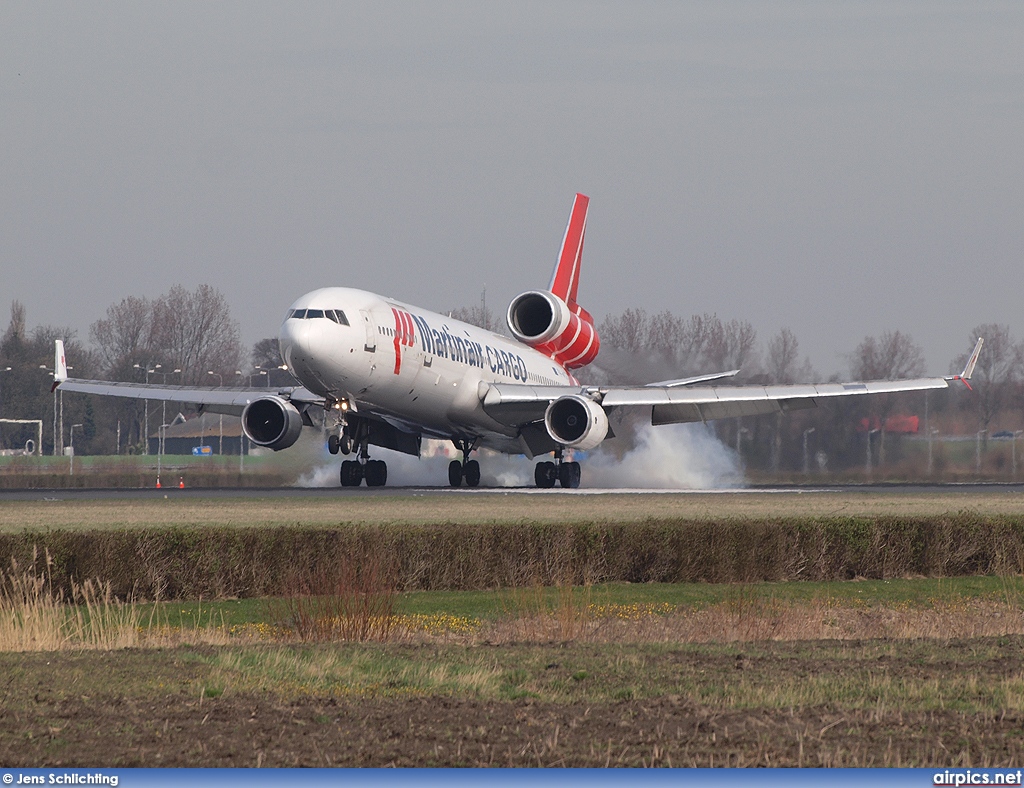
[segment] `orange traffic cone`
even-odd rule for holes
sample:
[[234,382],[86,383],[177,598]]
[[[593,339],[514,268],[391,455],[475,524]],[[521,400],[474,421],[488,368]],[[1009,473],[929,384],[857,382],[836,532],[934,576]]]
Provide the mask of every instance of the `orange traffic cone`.
[[161,486],[160,478],[158,475],[156,482],[156,488],[160,490]]
[[179,477],[179,485],[178,485],[180,489],[184,489],[185,486],[183,481],[183,477]]

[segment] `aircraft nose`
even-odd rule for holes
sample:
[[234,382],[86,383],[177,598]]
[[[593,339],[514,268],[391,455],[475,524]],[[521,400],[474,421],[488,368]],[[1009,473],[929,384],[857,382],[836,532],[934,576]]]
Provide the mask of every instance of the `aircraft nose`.
[[287,319],[282,326],[279,335],[279,343],[283,361],[293,370],[310,356],[310,321],[297,319]]

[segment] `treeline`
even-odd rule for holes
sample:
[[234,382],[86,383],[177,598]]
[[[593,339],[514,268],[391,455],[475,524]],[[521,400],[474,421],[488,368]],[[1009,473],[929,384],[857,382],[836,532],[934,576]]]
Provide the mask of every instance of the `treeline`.
[[[145,434],[145,405],[141,402],[106,397],[54,396],[51,392],[54,339],[64,339],[73,377],[190,385],[287,385],[294,381],[282,368],[276,338],[261,339],[250,352],[241,345],[238,327],[222,294],[205,284],[191,291],[179,285],[153,300],[129,296],[107,307],[105,315],[90,326],[88,346],[68,327],[39,326],[29,331],[24,306],[14,301],[9,324],[0,341],[0,418],[43,420],[43,453],[59,453],[67,443],[74,423],[76,452],[86,454],[142,452]],[[950,372],[959,371],[978,336],[985,336],[985,346],[969,392],[961,385],[944,392],[845,398],[823,403],[817,408],[784,415],[723,420],[711,423],[719,438],[739,452],[747,469],[783,473],[822,469],[832,472],[864,467],[869,456],[873,467],[898,465],[907,447],[889,427],[891,416],[912,415],[919,417],[919,434],[977,436],[985,458],[991,435],[1018,429],[1024,404],[1024,342],[1016,340],[1006,324],[986,324],[975,327],[964,340],[963,353],[950,361]],[[918,377],[926,372],[921,349],[906,332],[894,331],[867,337],[848,354],[849,370],[823,379],[800,352],[799,339],[787,328],[762,342],[751,323],[706,314],[683,317],[667,312],[649,314],[641,309],[628,309],[599,323],[602,350],[597,362],[578,375],[587,383],[633,384],[741,369],[734,382],[772,384]],[[35,427],[0,424],[0,448],[20,448],[36,435]],[[455,317],[495,329],[499,322],[482,301],[481,306],[452,310]],[[615,428],[626,439],[648,414],[636,413]],[[151,402],[149,432],[157,430],[164,410]],[[187,403],[167,404],[167,418],[189,409]],[[941,448],[935,452],[936,471],[941,472],[944,460]]]
[[[63,339],[71,376],[80,378],[190,385],[236,385],[259,381],[278,386],[292,381],[281,367],[276,338],[261,339],[251,351],[242,347],[238,326],[222,293],[205,284],[191,291],[179,285],[154,300],[129,296],[107,307],[106,315],[89,326],[89,346],[80,341],[75,331],[66,327],[40,326],[29,331],[24,306],[16,301],[12,304],[10,322],[0,341],[0,418],[43,420],[43,453],[60,453],[71,439],[71,425],[81,425],[74,434],[75,452],[83,455],[143,452],[146,418],[144,402],[108,397],[62,396],[59,390],[52,394],[54,339]],[[1,424],[0,449],[22,447],[36,436],[35,427]],[[169,403],[165,409],[150,402],[149,429],[154,434],[165,411],[169,420],[180,410],[188,413],[188,403]]]
[[[1021,409],[1024,405],[1024,341],[1015,341],[1008,325],[985,324],[975,327],[965,339],[964,351],[950,362],[950,372],[960,372],[979,335],[985,338],[984,349],[972,381],[973,392],[955,384],[950,392],[918,393],[844,398],[820,403],[818,408],[783,415],[721,420],[712,424],[720,439],[737,449],[748,468],[777,472],[812,470],[840,471],[872,464],[876,467],[901,462],[905,446],[887,427],[895,416],[917,415],[920,437],[956,434],[978,436],[984,455],[990,447],[988,439],[1000,430],[1012,434],[1021,423]],[[631,309],[605,318],[598,327],[603,347],[597,362],[581,374],[600,383],[633,384],[741,369],[735,383],[779,384],[913,378],[926,375],[923,351],[909,334],[895,330],[867,337],[848,354],[848,373],[823,378],[800,353],[798,339],[787,327],[761,344],[751,323],[704,314],[685,318],[667,312],[651,315],[640,309]],[[942,450],[937,450],[932,461],[942,464]]]

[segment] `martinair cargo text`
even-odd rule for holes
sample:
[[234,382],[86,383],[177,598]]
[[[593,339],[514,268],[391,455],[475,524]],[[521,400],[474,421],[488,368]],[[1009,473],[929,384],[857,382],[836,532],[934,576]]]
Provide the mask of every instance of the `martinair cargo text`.
[[448,466],[451,486],[480,484],[480,462],[469,457],[479,447],[544,459],[535,466],[536,486],[576,488],[581,482],[581,465],[565,456],[568,449],[591,450],[612,436],[608,415],[619,408],[647,408],[654,425],[783,412],[813,407],[825,398],[946,388],[951,380],[969,380],[983,343],[980,338],[962,374],[946,378],[777,386],[710,386],[711,382],[736,375],[736,370],[640,386],[590,386],[577,381],[572,372],[594,361],[601,345],[591,316],[577,301],[589,198],[580,193],[576,197],[549,288],[527,291],[513,299],[506,313],[511,339],[415,306],[356,289],[329,286],[303,295],[288,308],[279,336],[281,355],[300,386],[276,389],[232,387],[204,388],[68,379],[62,343],[56,343],[55,383],[65,391],[197,404],[201,411],[240,415],[245,434],[255,445],[281,451],[295,444],[303,427],[322,424],[330,453],[355,456],[341,463],[340,479],[342,486],[383,486],[388,478],[386,462],[369,458],[372,446],[419,456],[423,436],[451,440],[463,456]]

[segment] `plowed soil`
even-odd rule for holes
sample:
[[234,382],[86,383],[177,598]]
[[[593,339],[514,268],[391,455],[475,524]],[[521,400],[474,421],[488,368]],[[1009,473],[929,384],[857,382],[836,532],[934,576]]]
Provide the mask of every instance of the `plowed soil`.
[[[1024,761],[1024,719],[1019,696],[1004,709],[965,710],[926,704],[903,710],[880,699],[873,707],[844,708],[842,698],[811,708],[744,708],[704,705],[690,697],[672,694],[621,700],[552,702],[534,698],[503,700],[442,696],[336,697],[228,691],[211,699],[204,690],[207,666],[190,650],[0,654],[0,764],[7,766],[698,766],[1010,766]],[[806,641],[797,650],[786,644],[760,643],[753,657],[720,649],[685,654],[666,651],[646,658],[673,662],[671,666],[647,664],[656,671],[671,669],[687,681],[698,675],[710,684],[741,675],[749,684],[785,683],[797,678],[852,669],[848,659],[833,659],[824,641],[821,655]],[[940,690],[944,678],[971,673],[982,687],[1020,680],[1024,641],[999,639],[999,658],[972,661],[973,641],[944,642],[944,659],[921,662],[921,642],[878,658],[877,673]],[[549,669],[557,671],[574,646],[551,646]]]

